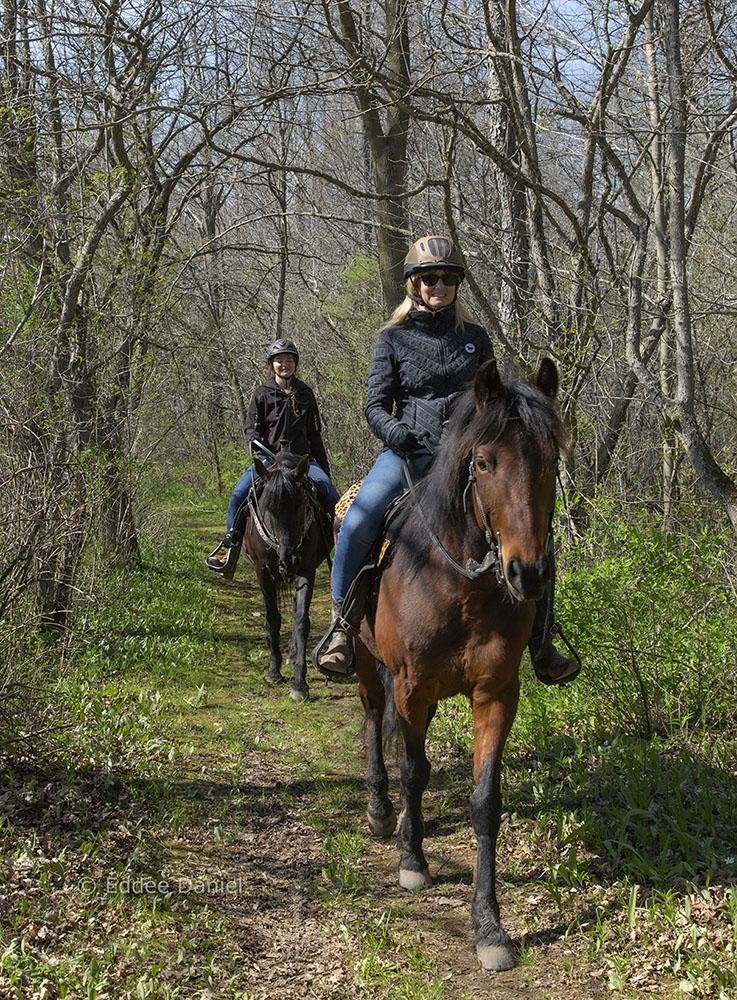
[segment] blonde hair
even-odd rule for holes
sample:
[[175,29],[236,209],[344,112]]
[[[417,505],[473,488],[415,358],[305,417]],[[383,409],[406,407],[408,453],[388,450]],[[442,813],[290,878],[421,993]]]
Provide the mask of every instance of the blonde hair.
[[[407,294],[405,298],[395,309],[391,315],[381,327],[379,333],[390,327],[402,324],[408,319],[410,312],[418,308],[418,304],[411,298],[410,294],[418,295],[419,285],[419,274],[414,281],[411,276],[406,279],[405,287]],[[453,305],[455,306],[455,331],[461,331],[466,323],[471,322],[471,316],[458,300],[458,291],[461,285],[458,285]]]

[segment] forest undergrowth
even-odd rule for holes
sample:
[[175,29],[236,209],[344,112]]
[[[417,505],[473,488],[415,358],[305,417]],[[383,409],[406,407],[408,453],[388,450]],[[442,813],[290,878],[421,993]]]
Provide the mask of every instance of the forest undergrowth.
[[[28,636],[29,677],[6,680],[2,720],[2,782],[0,786],[0,996],[4,1000],[343,997],[461,1000],[483,996],[673,998],[725,999],[737,996],[737,808],[735,700],[737,681],[733,570],[723,538],[681,536],[609,515],[561,560],[559,611],[586,664],[580,679],[560,692],[541,687],[523,662],[521,705],[506,752],[498,873],[502,915],[517,949],[518,967],[493,978],[476,968],[468,916],[475,858],[468,803],[472,788],[470,711],[461,698],[443,704],[430,731],[433,774],[426,798],[427,850],[436,885],[416,898],[396,887],[396,845],[371,842],[366,830],[360,707],[354,684],[328,685],[310,670],[311,699],[296,705],[284,688],[266,687],[261,599],[250,569],[229,586],[207,574],[202,557],[217,530],[220,508],[197,501],[157,514],[155,542],[145,548],[143,568],[107,581],[104,600],[80,608],[63,646],[45,636]],[[315,637],[329,618],[324,571],[311,616]]]

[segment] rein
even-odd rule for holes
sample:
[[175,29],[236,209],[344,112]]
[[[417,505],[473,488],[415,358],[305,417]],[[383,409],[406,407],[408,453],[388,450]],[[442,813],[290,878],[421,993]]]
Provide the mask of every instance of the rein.
[[422,522],[436,549],[451,566],[461,575],[467,579],[474,580],[487,573],[493,571],[498,582],[506,584],[500,553],[500,532],[495,536],[490,525],[479,496],[472,459],[469,468],[469,478],[464,493],[464,510],[466,509],[465,494],[473,483],[475,500],[484,524],[484,531],[489,550],[480,563],[470,558],[466,561],[466,567],[461,566],[447,551],[431,527],[418,498],[407,461],[403,457],[402,462],[403,474],[408,490]]
[[[248,502],[249,511],[259,535],[270,548],[277,550],[279,542],[277,538],[269,529],[259,509],[255,490],[252,486]],[[305,509],[301,533],[297,545],[297,549],[301,546],[314,520],[314,510],[305,491]]]

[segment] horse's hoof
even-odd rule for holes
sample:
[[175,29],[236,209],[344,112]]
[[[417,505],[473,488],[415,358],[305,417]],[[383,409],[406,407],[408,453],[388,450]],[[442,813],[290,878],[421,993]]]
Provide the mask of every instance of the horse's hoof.
[[307,700],[309,696],[309,687],[297,688],[293,686],[290,687],[289,696],[294,701],[299,702]]
[[281,684],[285,682],[285,678],[279,673],[269,672],[265,674],[264,679],[267,684],[274,686]]
[[395,830],[397,821],[395,812],[393,808],[386,816],[379,816],[373,814],[367,809],[367,817],[370,830],[373,836],[379,838],[387,838],[391,836]]
[[418,892],[431,886],[432,882],[428,869],[426,868],[419,872],[401,868],[399,870],[399,883],[402,888],[412,892]]
[[515,964],[511,948],[507,945],[477,945],[476,948],[478,959],[483,969],[489,971],[503,971],[513,968]]

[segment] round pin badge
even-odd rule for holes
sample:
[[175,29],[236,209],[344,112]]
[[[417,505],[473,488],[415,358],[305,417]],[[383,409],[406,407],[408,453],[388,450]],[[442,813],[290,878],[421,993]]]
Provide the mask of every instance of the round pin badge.
[[465,346],[465,351],[470,354],[474,353],[476,349],[476,348],[475,344],[469,342]]

